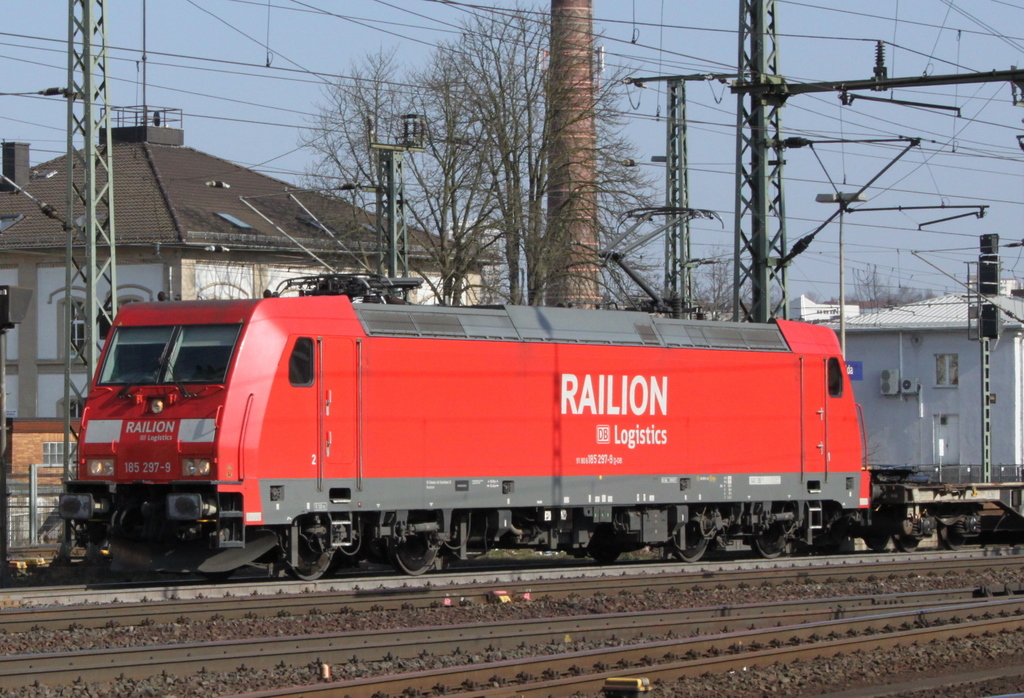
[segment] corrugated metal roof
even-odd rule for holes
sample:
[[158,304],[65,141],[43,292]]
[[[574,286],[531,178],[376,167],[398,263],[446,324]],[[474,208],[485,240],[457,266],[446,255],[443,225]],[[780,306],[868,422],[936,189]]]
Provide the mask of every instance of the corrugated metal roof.
[[[846,319],[847,331],[875,329],[924,329],[967,328],[969,311],[971,304],[968,294],[951,294],[932,298],[877,312],[864,314]],[[1003,325],[1020,326],[1019,318],[1024,318],[1024,300],[1005,296],[989,299],[1004,310]],[[835,327],[837,323],[829,323]]]
[[965,294],[950,294],[872,313],[847,318],[846,323],[847,330],[863,328],[902,327],[967,327],[969,303]]

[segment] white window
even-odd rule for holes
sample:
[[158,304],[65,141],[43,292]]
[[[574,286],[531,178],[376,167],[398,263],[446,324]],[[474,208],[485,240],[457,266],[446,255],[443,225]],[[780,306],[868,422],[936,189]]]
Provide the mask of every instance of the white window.
[[957,386],[959,382],[958,369],[958,354],[935,354],[936,364],[935,384],[938,386]]
[[66,301],[62,299],[59,302],[56,320],[58,325],[59,353],[61,357],[66,356],[70,346],[74,348],[74,352],[80,355],[85,346],[86,324],[86,317],[84,309],[85,301],[80,298],[72,297],[71,302],[71,325],[69,329],[65,322],[64,312]]
[[[64,463],[64,441],[57,441],[55,442],[43,442],[43,465],[50,466],[63,467]],[[72,441],[71,446],[72,459],[77,454],[77,444]]]
[[[83,405],[82,400],[73,395],[71,398],[70,409],[70,419],[78,419],[82,417]],[[62,399],[57,402],[56,416],[61,417],[64,415],[64,400]]]

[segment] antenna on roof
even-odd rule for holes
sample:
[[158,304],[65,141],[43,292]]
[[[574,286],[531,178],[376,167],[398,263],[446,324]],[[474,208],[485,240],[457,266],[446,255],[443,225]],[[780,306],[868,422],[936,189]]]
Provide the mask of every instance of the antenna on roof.
[[146,74],[147,63],[147,0],[143,0],[142,7],[142,55],[141,59],[142,65],[142,100],[144,125],[148,125],[147,91],[147,72]]

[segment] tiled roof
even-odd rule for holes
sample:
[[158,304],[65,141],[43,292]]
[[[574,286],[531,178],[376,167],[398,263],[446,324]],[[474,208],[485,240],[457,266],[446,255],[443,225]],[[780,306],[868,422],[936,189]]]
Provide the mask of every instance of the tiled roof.
[[[308,214],[285,194],[291,192],[321,221],[339,234],[347,248],[374,249],[376,241],[373,217],[365,211],[339,199],[317,193],[303,192],[291,185],[189,147],[144,143],[118,143],[113,146],[114,197],[116,238],[118,245],[165,243],[222,244],[242,249],[271,249],[299,251],[289,235],[312,249],[339,251],[337,243],[311,222]],[[61,223],[42,214],[36,204],[17,192],[0,194],[0,215],[22,214],[26,217],[0,233],[0,248],[62,248],[66,243]],[[54,208],[60,217],[65,217],[66,199],[65,156],[34,166],[26,191]],[[244,196],[272,222],[267,222],[241,200]],[[229,187],[209,187],[206,182],[222,182]],[[242,223],[242,227],[230,221],[230,217]],[[288,233],[283,236],[274,225]]]

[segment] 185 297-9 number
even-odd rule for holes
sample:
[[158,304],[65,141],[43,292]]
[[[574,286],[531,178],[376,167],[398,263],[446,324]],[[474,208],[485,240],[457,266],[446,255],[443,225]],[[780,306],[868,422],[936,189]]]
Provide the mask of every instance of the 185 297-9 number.
[[125,472],[131,474],[158,474],[163,473],[168,475],[171,471],[171,466],[170,462],[162,462],[154,461],[146,462],[133,461],[125,463]]

